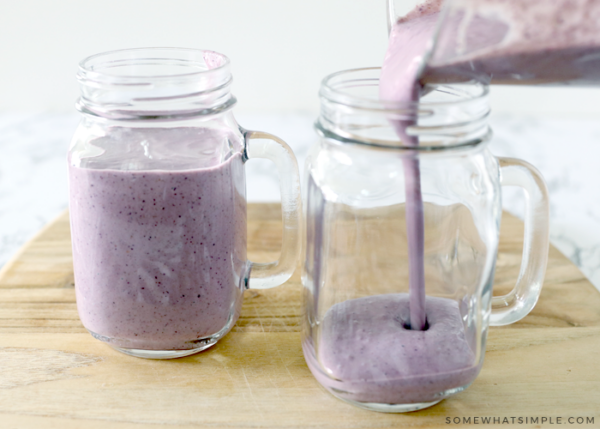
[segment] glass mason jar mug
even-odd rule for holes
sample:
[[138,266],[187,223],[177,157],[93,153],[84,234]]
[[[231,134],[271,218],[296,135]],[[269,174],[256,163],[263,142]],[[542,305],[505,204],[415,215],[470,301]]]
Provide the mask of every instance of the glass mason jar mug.
[[[528,314],[539,297],[546,267],[548,247],[548,194],[542,178],[532,166],[520,160],[494,157],[488,149],[489,140],[487,87],[479,83],[431,86],[418,105],[389,105],[378,100],[379,69],[362,69],[336,73],[324,79],[321,88],[321,114],[315,126],[320,137],[307,160],[306,251],[303,278],[305,302],[302,342],[305,358],[314,376],[332,394],[355,405],[378,411],[398,412],[422,409],[466,388],[477,377],[483,361],[488,326],[511,324]],[[523,260],[516,288],[506,296],[491,297],[499,237],[502,185],[521,186],[528,195]],[[396,134],[396,124],[412,122],[405,132],[420,142],[418,146],[403,143]]]
[[[127,354],[149,358],[173,358],[193,354],[211,346],[231,329],[238,317],[245,287],[268,288],[284,283],[293,273],[300,250],[301,203],[297,162],[285,142],[269,134],[245,130],[236,123],[231,110],[237,100],[230,94],[231,76],[229,60],[223,55],[210,51],[170,48],[150,48],[117,51],[92,56],[81,62],[78,74],[81,92],[77,107],[83,116],[68,152],[71,223],[77,305],[81,321],[94,337]],[[266,265],[249,262],[246,255],[246,197],[244,163],[251,158],[266,158],[274,161],[280,177],[284,228],[282,254],[278,261]]]

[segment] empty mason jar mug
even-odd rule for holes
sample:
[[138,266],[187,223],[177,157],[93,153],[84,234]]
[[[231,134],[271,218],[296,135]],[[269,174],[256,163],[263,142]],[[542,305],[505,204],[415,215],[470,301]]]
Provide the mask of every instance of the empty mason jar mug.
[[[336,73],[324,79],[320,90],[321,114],[315,126],[320,137],[307,160],[306,249],[303,277],[304,292],[303,353],[313,375],[331,394],[355,405],[376,411],[401,412],[422,409],[468,387],[476,379],[483,362],[488,326],[511,324],[528,314],[539,298],[546,267],[548,247],[548,203],[546,186],[536,169],[521,160],[494,157],[488,147],[491,133],[487,121],[489,110],[486,86],[476,83],[431,86],[427,94],[416,105],[392,105],[379,101],[378,85],[380,69],[362,69]],[[513,291],[505,296],[492,297],[501,215],[501,186],[520,186],[527,194],[524,249],[520,274]],[[394,122],[412,120],[406,132],[420,141],[418,146],[404,144],[395,133]]]
[[[291,150],[283,141],[269,134],[245,130],[237,124],[232,113],[236,100],[231,93],[231,72],[228,58],[216,52],[190,49],[150,48],[117,51],[95,55],[82,61],[77,75],[82,93],[76,105],[82,116],[68,153],[71,222],[76,296],[79,315],[85,327],[96,338],[127,354],[147,358],[176,358],[196,353],[213,345],[231,329],[239,315],[245,288],[267,288],[283,284],[293,273],[300,250],[301,201],[297,163]],[[261,265],[248,261],[246,253],[246,189],[244,163],[253,158],[267,158],[274,162],[280,177],[283,224],[283,246],[280,260]]]

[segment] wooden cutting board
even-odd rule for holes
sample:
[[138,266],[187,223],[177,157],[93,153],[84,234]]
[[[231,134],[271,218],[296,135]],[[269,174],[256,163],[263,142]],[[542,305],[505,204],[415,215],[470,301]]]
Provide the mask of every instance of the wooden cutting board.
[[[561,427],[600,428],[600,294],[576,267],[555,249],[551,248],[547,275],[540,301],[530,316],[511,326],[491,329],[482,373],[469,389],[429,409],[414,413],[390,415],[366,411],[339,401],[320,388],[306,366],[300,344],[301,290],[299,270],[285,286],[266,291],[246,291],[241,317],[231,333],[211,349],[190,357],[168,361],[143,360],[123,355],[91,337],[81,325],[76,310],[68,218],[66,212],[37,235],[0,272],[0,428],[144,428],[153,427],[190,428],[364,428],[413,427],[433,428],[464,427],[454,423],[470,417],[472,427],[499,427],[482,419],[499,417],[503,427],[555,427],[560,416]],[[279,205],[251,204],[248,208],[249,258],[258,262],[277,258],[281,236]],[[516,278],[521,258],[523,225],[519,220],[504,214],[495,288],[500,293],[511,288]],[[584,424],[577,424],[577,418],[584,418]],[[538,424],[525,419],[538,418]],[[530,424],[519,424],[519,417]]]

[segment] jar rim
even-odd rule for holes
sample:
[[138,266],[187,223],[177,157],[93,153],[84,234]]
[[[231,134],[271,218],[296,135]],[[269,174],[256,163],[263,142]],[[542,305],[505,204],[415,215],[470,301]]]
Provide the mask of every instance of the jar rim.
[[489,87],[484,83],[477,81],[427,84],[419,100],[406,103],[382,99],[379,96],[379,83],[381,68],[373,67],[347,70],[331,74],[323,79],[320,92],[321,112],[317,125],[317,131],[325,137],[337,140],[342,143],[356,143],[373,147],[403,148],[415,151],[447,149],[476,144],[489,138],[489,128],[487,121],[490,111],[488,100]]
[[232,80],[229,57],[215,51],[190,48],[162,47],[149,47],[117,50],[96,54],[86,58],[80,62],[77,76],[80,86],[80,97],[76,103],[76,109],[82,113],[113,120],[150,120],[155,121],[183,119],[219,114],[230,109],[237,102],[231,93]]
[[[164,47],[143,47],[114,50],[91,55],[79,62],[77,78],[105,83],[119,84],[117,83],[129,84],[137,80],[159,80],[195,78],[222,71],[230,65],[229,57],[215,51],[192,48]],[[119,67],[136,65],[137,62],[150,60],[161,61],[178,61],[182,63],[176,66],[188,67],[193,60],[196,64],[195,70],[178,73],[134,74],[125,74],[109,73],[105,70]],[[201,60],[206,62],[207,57],[216,62],[214,66],[205,65],[205,68],[197,67]]]
[[[399,102],[391,100],[383,100],[378,97],[369,97],[351,94],[347,89],[379,81],[379,75],[382,67],[366,67],[339,71],[326,76],[321,82],[319,96],[325,100],[350,107],[374,111],[402,113],[403,112],[417,112],[421,109],[429,107],[457,106],[462,104],[475,102],[486,98],[489,94],[489,85],[477,80],[473,80],[457,83],[469,88],[472,92],[463,91],[458,99],[442,101],[423,101]],[[434,88],[457,88],[456,84],[436,84]]]

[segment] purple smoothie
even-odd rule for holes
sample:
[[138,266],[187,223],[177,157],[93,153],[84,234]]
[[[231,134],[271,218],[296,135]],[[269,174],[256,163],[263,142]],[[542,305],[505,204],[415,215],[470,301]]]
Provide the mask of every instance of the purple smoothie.
[[331,307],[322,321],[321,336],[316,354],[325,373],[313,370],[319,381],[345,399],[361,402],[404,404],[435,401],[440,399],[439,393],[467,386],[474,380],[481,367],[475,363],[475,356],[465,337],[463,322],[456,302],[448,299],[428,297],[425,304],[427,315],[428,329],[421,331],[409,329],[409,298],[407,294],[393,294],[367,297],[345,301]]
[[[536,84],[559,85],[598,85],[600,80],[600,3],[596,0],[556,0],[542,1],[520,0],[464,0],[458,4],[469,8],[471,14],[465,14],[464,10],[457,8],[447,15],[444,25],[440,29],[435,48],[429,53],[430,40],[423,40],[422,35],[426,38],[433,36],[443,0],[428,0],[399,21],[392,31],[392,38],[396,35],[411,38],[415,46],[405,44],[401,49],[406,53],[400,54],[399,43],[394,49],[398,58],[410,55],[420,48],[415,67],[419,69],[417,77],[421,84],[436,82],[458,82],[474,79],[495,84],[530,85]],[[396,68],[397,85],[402,85],[404,72]]]
[[[241,304],[241,280],[247,275],[245,181],[241,154],[218,149],[230,137],[215,131],[196,129],[123,130],[110,133],[114,137],[101,139],[91,144],[105,151],[101,155],[83,158],[78,168],[72,158],[69,169],[71,222],[77,303],[80,317],[86,329],[117,347],[153,350],[181,350],[197,348],[201,339],[217,334],[225,334],[237,320]],[[110,149],[117,145],[131,145],[129,167],[139,169],[128,171],[103,167],[117,165]],[[197,158],[189,157],[197,151]],[[177,171],[175,165],[185,167]]]

